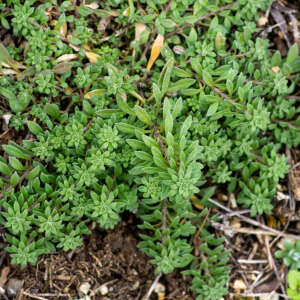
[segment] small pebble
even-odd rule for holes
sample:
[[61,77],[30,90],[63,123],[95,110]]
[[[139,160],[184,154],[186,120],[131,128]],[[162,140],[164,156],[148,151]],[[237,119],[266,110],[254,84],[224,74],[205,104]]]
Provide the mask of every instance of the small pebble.
[[165,291],[165,286],[158,282],[155,286],[154,289],[155,292],[158,293],[164,293]]
[[20,280],[15,278],[10,278],[7,284],[7,289],[8,295],[13,296],[17,294],[18,292],[22,287],[24,283],[24,280]]
[[247,288],[247,287],[244,282],[245,281],[239,280],[235,280],[234,285],[233,283],[233,288],[236,290],[246,290]]
[[91,285],[87,282],[83,283],[82,283],[79,288],[79,292],[85,295],[87,295],[90,289]]
[[101,294],[101,295],[105,296],[104,295],[108,294],[109,291],[106,285],[107,284],[104,284],[100,286],[99,289],[99,290]]

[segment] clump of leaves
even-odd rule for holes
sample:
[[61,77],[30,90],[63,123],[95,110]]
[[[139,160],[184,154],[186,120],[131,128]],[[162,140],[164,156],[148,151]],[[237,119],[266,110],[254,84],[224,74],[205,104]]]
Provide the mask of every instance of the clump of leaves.
[[287,294],[292,300],[299,300],[300,298],[300,272],[295,270],[290,270],[287,276],[288,285]]
[[[142,234],[139,246],[156,266],[156,273],[169,273],[178,267],[193,278],[191,289],[202,299],[218,300],[225,295],[229,272],[227,265],[228,253],[223,244],[223,239],[212,235],[208,220],[218,221],[218,217],[212,214],[208,198],[213,196],[216,187],[221,187],[236,197],[238,204],[251,209],[251,216],[271,213],[278,183],[289,171],[288,161],[283,149],[300,144],[298,105],[292,94],[299,80],[299,61],[297,44],[291,47],[286,58],[281,57],[280,52],[270,53],[268,41],[260,38],[251,39],[258,31],[255,24],[258,9],[266,10],[271,1],[222,0],[217,2],[209,1],[140,1],[139,10],[134,1],[125,2],[114,0],[83,4],[75,8],[71,1],[63,1],[56,12],[52,11],[55,0],[43,4],[27,0],[21,5],[20,0],[7,1],[5,12],[0,14],[1,22],[5,24],[8,16],[15,36],[24,41],[21,48],[0,46],[0,93],[12,115],[10,126],[16,130],[29,129],[29,138],[20,145],[12,141],[2,147],[8,158],[0,157],[1,222],[6,228],[12,262],[24,266],[28,263],[35,263],[40,254],[54,251],[58,248],[74,249],[82,243],[83,235],[88,234],[90,222],[94,221],[104,229],[113,228],[126,210],[136,214],[141,221]],[[296,251],[284,253],[291,266],[295,263]],[[142,52],[153,43],[148,64]],[[111,34],[106,34],[107,25]]]
[[290,269],[293,270],[299,270],[300,268],[300,240],[298,240],[294,242],[288,241],[284,241],[282,250],[278,250],[275,254],[277,258],[283,259],[284,264]]

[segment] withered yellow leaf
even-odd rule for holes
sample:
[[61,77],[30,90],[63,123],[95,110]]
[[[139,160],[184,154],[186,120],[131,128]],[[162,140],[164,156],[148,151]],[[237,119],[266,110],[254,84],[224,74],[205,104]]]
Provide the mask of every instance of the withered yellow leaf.
[[97,59],[101,57],[97,54],[92,52],[90,52],[89,51],[85,53],[87,57],[91,63],[97,63]]
[[62,37],[65,37],[67,33],[67,24],[65,21],[62,26],[59,28],[59,32]]
[[85,94],[84,97],[86,99],[90,99],[93,97],[91,96],[98,95],[98,96],[104,94],[106,91],[106,89],[97,89],[93,90]]
[[77,58],[77,54],[66,54],[64,55],[63,55],[57,58],[56,61],[57,62],[65,62],[70,61]]
[[147,27],[143,23],[139,22],[137,22],[135,29],[135,41],[139,41],[142,33]]
[[92,9],[98,9],[99,8],[99,4],[95,2],[93,2],[89,4],[85,4],[84,6]]
[[161,51],[162,45],[163,47],[164,40],[164,36],[160,34],[159,33],[155,40],[152,47],[151,52],[150,58],[147,65],[147,71],[149,72],[154,63],[158,57]]

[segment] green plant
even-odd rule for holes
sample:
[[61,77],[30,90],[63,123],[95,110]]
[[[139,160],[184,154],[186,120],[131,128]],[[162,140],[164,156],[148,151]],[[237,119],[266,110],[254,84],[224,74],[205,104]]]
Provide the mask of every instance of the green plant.
[[[7,239],[13,263],[22,264],[35,263],[40,254],[52,252],[59,248],[64,250],[73,249],[81,245],[85,234],[89,234],[89,224],[93,221],[103,228],[114,228],[126,210],[137,215],[140,221],[140,249],[148,255],[156,266],[156,273],[167,274],[178,268],[193,278],[191,289],[197,294],[197,299],[218,300],[224,296],[229,275],[228,250],[224,248],[224,239],[211,234],[210,221],[218,222],[218,216],[213,214],[208,200],[219,188],[235,195],[239,205],[251,209],[251,216],[271,213],[277,184],[289,171],[288,158],[284,155],[286,147],[297,147],[300,143],[298,104],[292,94],[299,85],[300,60],[296,43],[291,47],[285,59],[279,53],[270,51],[268,41],[260,38],[251,39],[258,31],[255,22],[258,9],[266,10],[271,1],[222,0],[218,1],[185,1],[141,0],[138,7],[135,1],[100,1],[98,9],[88,3],[75,8],[70,0],[62,2],[53,14],[51,7],[56,1],[49,1],[45,4],[31,0],[6,2],[14,34],[24,41],[24,47],[0,46],[0,63],[4,62],[0,75],[0,93],[12,117],[9,126],[17,130],[28,130],[30,135],[19,144],[13,141],[1,147],[6,154],[0,158],[1,222],[8,232]],[[142,54],[157,33],[165,36],[159,57],[149,73],[145,74],[146,59]],[[298,244],[288,247],[280,254],[290,266],[297,268]],[[101,26],[109,26],[110,35],[94,26],[101,21]],[[144,31],[137,37],[138,24]]]
[[294,242],[286,241],[284,241],[282,250],[278,250],[275,254],[277,258],[283,259],[284,264],[292,270],[299,270],[300,268],[300,241],[298,240]]
[[290,270],[287,276],[287,279],[289,287],[287,290],[287,295],[293,300],[299,300],[300,298],[300,272],[295,270]]

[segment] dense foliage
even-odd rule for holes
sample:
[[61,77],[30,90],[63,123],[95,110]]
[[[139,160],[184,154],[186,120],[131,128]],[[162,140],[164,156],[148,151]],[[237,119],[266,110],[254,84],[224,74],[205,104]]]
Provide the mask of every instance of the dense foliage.
[[[101,228],[110,229],[118,223],[124,210],[136,214],[141,221],[141,241],[139,246],[151,259],[158,273],[170,273],[176,268],[183,268],[185,274],[194,276],[192,287],[200,299],[219,299],[226,294],[226,286],[229,276],[227,251],[223,249],[223,239],[215,237],[209,230],[209,220],[218,220],[207,200],[219,187],[236,196],[238,204],[251,210],[251,216],[271,213],[277,184],[289,172],[288,161],[283,149],[300,145],[300,117],[296,99],[291,96],[297,84],[300,62],[297,45],[291,47],[286,58],[282,58],[279,52],[270,53],[268,41],[256,36],[259,31],[256,25],[259,10],[264,11],[272,1],[223,0],[219,1],[197,0],[172,1],[158,0],[125,1],[111,0],[83,4],[75,8],[70,1],[11,0],[1,4],[0,18],[2,26],[23,42],[19,48],[0,44],[0,95],[8,103],[2,114],[11,111],[9,127],[23,134],[27,127],[30,132],[20,145],[14,142],[1,146],[6,154],[0,159],[1,187],[1,222],[8,231],[6,237],[11,246],[6,249],[11,253],[12,263],[20,264],[35,263],[40,254],[54,251],[58,248],[73,249],[82,244],[82,236],[89,233],[88,224],[95,220]],[[142,52],[150,46],[157,34],[164,36],[162,49],[150,72],[146,72],[147,60]],[[105,34],[109,25],[110,35]],[[196,234],[199,242],[194,243]]]

